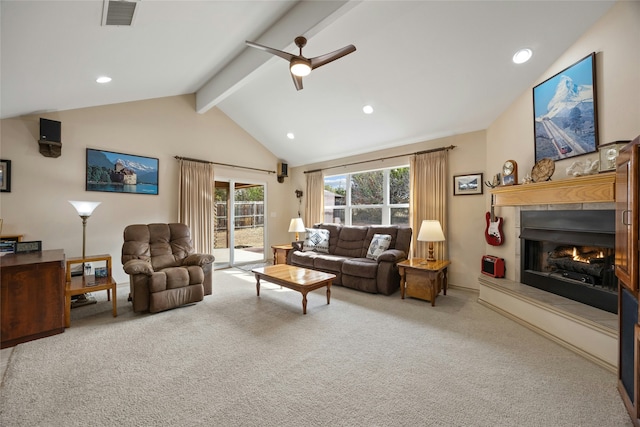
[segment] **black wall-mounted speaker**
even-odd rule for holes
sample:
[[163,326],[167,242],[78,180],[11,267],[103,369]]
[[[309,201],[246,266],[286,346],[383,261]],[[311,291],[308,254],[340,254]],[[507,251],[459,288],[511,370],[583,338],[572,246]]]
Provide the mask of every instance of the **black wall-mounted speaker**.
[[61,143],[61,122],[42,118],[40,118],[40,141],[57,142]]
[[288,177],[288,164],[286,163],[278,163],[277,172],[277,176],[280,177]]

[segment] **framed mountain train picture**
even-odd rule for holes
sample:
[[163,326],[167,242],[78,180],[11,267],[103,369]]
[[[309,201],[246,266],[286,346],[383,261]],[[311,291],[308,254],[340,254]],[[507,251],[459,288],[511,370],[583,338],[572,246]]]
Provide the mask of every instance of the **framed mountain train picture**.
[[95,191],[158,195],[158,174],[159,160],[155,158],[140,156],[87,148],[86,153],[86,191]]
[[544,158],[559,160],[593,152],[597,150],[598,140],[595,63],[595,52],[587,56],[533,88],[534,131],[535,143],[535,161],[537,162]]

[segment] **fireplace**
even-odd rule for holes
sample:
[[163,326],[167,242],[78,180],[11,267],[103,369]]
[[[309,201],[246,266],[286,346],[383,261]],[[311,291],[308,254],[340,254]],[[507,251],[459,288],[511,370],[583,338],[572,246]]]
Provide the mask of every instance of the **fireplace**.
[[618,285],[614,269],[615,233],[615,210],[546,210],[544,211],[521,211],[521,283],[547,291],[612,313],[617,313],[617,299]]

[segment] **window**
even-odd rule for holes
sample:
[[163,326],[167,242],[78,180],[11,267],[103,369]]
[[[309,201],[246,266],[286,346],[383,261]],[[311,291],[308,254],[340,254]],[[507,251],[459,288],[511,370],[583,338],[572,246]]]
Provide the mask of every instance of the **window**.
[[348,225],[372,225],[409,224],[409,167],[401,167],[354,173],[342,175],[326,176],[324,180],[324,222],[337,223]]

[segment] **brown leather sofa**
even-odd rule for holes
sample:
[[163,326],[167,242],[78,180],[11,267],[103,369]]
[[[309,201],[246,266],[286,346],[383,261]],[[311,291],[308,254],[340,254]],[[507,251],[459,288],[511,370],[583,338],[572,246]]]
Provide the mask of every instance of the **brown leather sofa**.
[[[381,293],[385,295],[390,295],[399,289],[400,276],[395,263],[407,259],[411,242],[412,231],[411,227],[398,225],[380,226],[345,226],[329,223],[314,224],[314,228],[329,229],[329,238],[328,253],[311,250],[304,250],[298,242],[294,242],[294,249],[288,253],[287,263],[296,266],[331,273],[337,276],[332,283],[371,293]],[[391,235],[391,241],[388,249],[381,253],[376,260],[367,258],[367,253],[375,234]]]
[[134,312],[148,311],[154,313],[187,304],[202,301],[204,296],[212,294],[212,275],[214,256],[206,254],[195,254],[189,228],[184,224],[175,223],[167,224],[145,224],[130,225],[125,228],[121,259],[124,270],[130,277],[130,296]]

